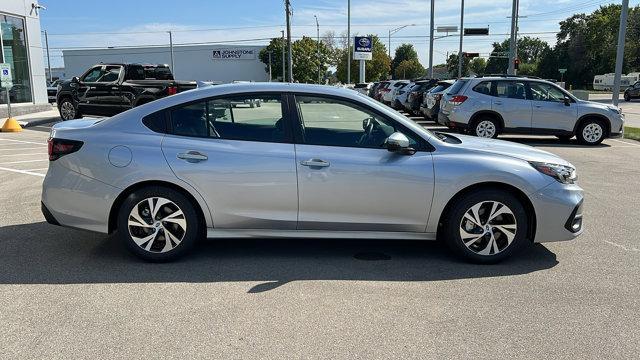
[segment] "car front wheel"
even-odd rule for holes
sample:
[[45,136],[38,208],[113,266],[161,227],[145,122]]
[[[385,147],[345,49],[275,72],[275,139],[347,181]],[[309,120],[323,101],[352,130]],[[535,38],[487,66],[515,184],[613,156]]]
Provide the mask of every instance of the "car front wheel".
[[76,119],[80,117],[76,106],[71,99],[67,98],[64,98],[61,102],[59,108],[60,115],[63,121]]
[[599,144],[604,140],[605,134],[605,128],[601,120],[594,119],[590,119],[581,123],[576,134],[577,139],[581,144],[590,145],[595,145]]
[[509,193],[500,190],[486,189],[465,195],[454,203],[443,222],[441,230],[447,244],[456,254],[472,262],[489,264],[499,262],[515,253],[528,243],[526,236],[528,232],[528,218],[524,207],[518,199]]
[[118,232],[119,236],[129,250],[142,259],[155,262],[171,261],[185,254],[192,248],[201,232],[200,221],[193,204],[182,194],[172,189],[161,187],[147,187],[134,192],[127,197],[120,208],[118,219]]

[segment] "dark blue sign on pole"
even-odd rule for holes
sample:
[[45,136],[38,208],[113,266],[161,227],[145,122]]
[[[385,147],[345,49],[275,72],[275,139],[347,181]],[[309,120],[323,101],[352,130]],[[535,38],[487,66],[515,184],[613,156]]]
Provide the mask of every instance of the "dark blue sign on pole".
[[373,45],[371,37],[360,37],[356,36],[354,43],[354,60],[371,60],[372,56],[372,47]]

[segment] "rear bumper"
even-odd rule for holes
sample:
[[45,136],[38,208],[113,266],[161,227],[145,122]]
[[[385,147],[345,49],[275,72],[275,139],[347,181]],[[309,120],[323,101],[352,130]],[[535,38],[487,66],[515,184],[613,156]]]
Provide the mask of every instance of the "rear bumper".
[[530,197],[535,210],[537,223],[536,233],[534,241],[538,243],[571,240],[582,234],[583,230],[583,224],[582,220],[583,210],[583,191],[578,185],[566,185],[555,182],[532,194]]

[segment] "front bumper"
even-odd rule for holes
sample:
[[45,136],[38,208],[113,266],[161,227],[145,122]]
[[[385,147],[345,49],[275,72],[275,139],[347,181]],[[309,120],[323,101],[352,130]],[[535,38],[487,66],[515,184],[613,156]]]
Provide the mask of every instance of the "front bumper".
[[538,243],[571,240],[582,234],[584,229],[582,220],[583,212],[583,190],[575,184],[567,185],[555,181],[549,185],[534,193],[530,196],[536,215],[536,233],[534,241]]

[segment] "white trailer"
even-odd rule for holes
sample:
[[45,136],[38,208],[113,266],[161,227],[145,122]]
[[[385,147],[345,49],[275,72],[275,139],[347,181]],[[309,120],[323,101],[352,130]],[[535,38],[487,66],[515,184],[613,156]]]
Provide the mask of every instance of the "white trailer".
[[[601,90],[610,91],[613,89],[615,73],[609,73],[602,75],[595,75],[593,82],[593,90]],[[629,86],[637,81],[640,76],[640,73],[631,73],[627,75],[621,74],[621,90],[625,89]]]

